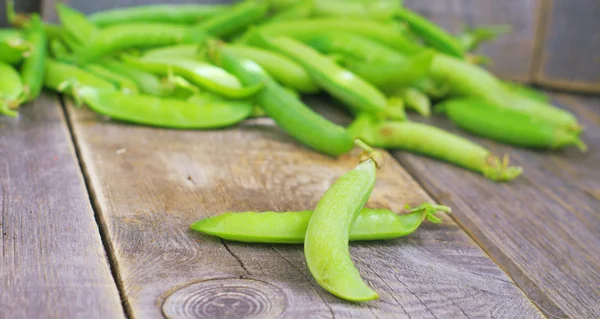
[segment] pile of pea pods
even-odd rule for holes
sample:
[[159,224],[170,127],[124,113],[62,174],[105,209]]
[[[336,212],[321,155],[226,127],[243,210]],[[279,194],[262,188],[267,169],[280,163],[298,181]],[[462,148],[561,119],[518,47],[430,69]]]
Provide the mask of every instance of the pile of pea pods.
[[[235,125],[251,117],[268,116],[285,132],[309,148],[334,156],[349,153],[356,137],[374,147],[407,150],[444,160],[479,173],[494,181],[510,181],[522,173],[522,168],[509,165],[508,156],[497,156],[479,144],[436,127],[407,119],[406,110],[426,118],[434,111],[442,113],[463,130],[504,143],[536,149],[555,149],[573,145],[585,152],[586,146],[579,137],[582,131],[577,119],[569,112],[552,105],[548,96],[530,88],[498,79],[479,65],[489,60],[473,53],[481,44],[510,31],[508,26],[481,26],[454,36],[396,0],[246,0],[230,4],[153,5],[114,9],[86,15],[60,2],[56,8],[61,24],[44,23],[37,14],[28,15],[15,12],[12,0],[7,0],[7,17],[16,28],[0,30],[0,114],[16,117],[19,105],[37,98],[42,87],[70,96],[93,111],[117,120],[143,125],[180,129],[213,129]],[[301,94],[327,93],[346,107],[355,120],[347,127],[337,125],[315,112],[301,100]]]

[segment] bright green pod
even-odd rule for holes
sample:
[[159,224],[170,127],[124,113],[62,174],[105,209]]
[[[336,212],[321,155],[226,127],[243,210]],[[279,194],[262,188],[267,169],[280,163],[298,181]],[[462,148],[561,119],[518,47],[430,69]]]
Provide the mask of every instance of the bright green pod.
[[378,294],[374,291],[363,281],[358,270],[351,259],[348,246],[351,229],[361,210],[369,198],[375,184],[376,164],[371,158],[360,164],[354,169],[340,177],[325,193],[319,201],[310,219],[305,236],[304,252],[307,265],[311,273],[319,285],[337,297],[352,301],[366,301],[378,298]]
[[24,90],[19,73],[10,65],[0,62],[0,114],[13,117],[17,116],[17,112],[13,110],[17,108],[22,101]]
[[152,73],[143,71],[143,70],[133,67],[122,62],[110,59],[106,59],[101,61],[102,66],[114,72],[127,77],[133,81],[139,89],[140,92],[146,94],[160,96],[167,96],[173,93],[174,89],[173,85],[170,85]]
[[263,0],[245,0],[238,3],[227,10],[225,10],[199,23],[198,27],[202,30],[216,37],[224,37],[229,36],[241,30],[254,23],[259,21],[266,16],[269,6],[267,1]]
[[523,168],[508,166],[508,158],[500,159],[484,147],[459,136],[430,125],[408,121],[400,122],[378,121],[368,116],[364,115],[357,118],[348,129],[353,137],[362,139],[371,146],[389,149],[398,149],[410,151],[422,154],[443,160],[477,172],[494,181],[508,181],[520,176]]
[[117,86],[122,92],[130,94],[135,94],[140,93],[136,83],[128,77],[113,71],[107,68],[100,64],[89,64],[83,67],[87,71],[105,79],[117,85]]
[[124,57],[124,61],[131,65],[156,74],[167,75],[171,72],[176,75],[181,76],[193,84],[217,94],[228,98],[237,99],[243,99],[251,97],[257,94],[263,87],[263,83],[257,83],[251,86],[243,87],[239,80],[233,75],[223,69],[203,61],[183,58],[159,57],[145,56],[140,58]]
[[308,73],[304,67],[286,56],[275,52],[240,44],[233,44],[226,46],[229,50],[241,58],[251,60],[255,62],[259,65],[277,81],[285,86],[302,93],[314,93],[319,91],[319,87]]
[[248,117],[252,111],[252,105],[248,103],[230,103],[219,100],[212,100],[208,103],[197,103],[175,99],[163,98],[147,95],[124,94],[113,90],[102,90],[89,87],[84,87],[75,90],[77,95],[89,108],[98,113],[121,121],[159,127],[183,129],[209,129],[226,127],[236,124]]
[[151,23],[188,24],[193,24],[214,15],[229,9],[229,5],[219,4],[157,4],[153,5],[147,5],[107,10],[94,13],[89,16],[89,20],[96,25],[100,27],[105,27],[118,24],[143,23]]
[[461,128],[472,133],[501,142],[530,148],[545,149],[556,149],[571,145],[575,145],[583,151],[587,150],[585,144],[579,139],[578,134],[561,127],[554,126],[545,122],[538,121],[521,112],[504,108],[482,100],[470,98],[447,100],[439,106],[454,123]]
[[47,44],[47,40],[42,21],[38,14],[33,14],[31,17],[31,22],[25,32],[27,42],[29,42],[31,46],[31,52],[24,60],[21,70],[21,77],[23,82],[25,94],[25,101],[33,101],[39,96],[43,85],[44,78],[46,54]]
[[[304,243],[307,227],[314,211],[307,210],[298,212],[231,212],[200,220],[189,226],[192,230],[216,236],[227,240],[254,243],[275,243],[298,244]],[[387,209],[375,209],[363,208],[351,228],[349,240],[354,241],[388,240],[405,236],[414,232],[425,219],[435,222],[439,221],[435,215],[437,211],[451,212],[448,207],[426,203],[414,208],[403,214],[397,214]]]
[[362,18],[385,21],[393,18],[395,11],[401,8],[400,1],[396,0],[320,0],[318,1],[314,1],[315,5],[314,11],[316,16],[348,18]]
[[421,37],[432,46],[447,54],[460,58],[464,58],[465,51],[462,45],[456,38],[440,27],[417,13],[405,8],[402,8],[395,11],[395,16],[404,22],[408,24],[411,30]]
[[31,45],[26,41],[25,36],[20,30],[12,29],[0,29],[0,62],[4,62],[12,65],[16,65],[20,63],[23,59],[31,53]]
[[84,14],[62,3],[57,3],[56,8],[57,13],[59,17],[63,27],[79,44],[86,42],[93,37],[97,30],[96,26],[89,21]]
[[263,37],[262,40],[265,48],[279,52],[286,55],[302,65],[319,85],[330,94],[355,110],[384,115],[386,113],[387,101],[385,95],[372,85],[353,73],[341,67],[329,59],[310,47],[298,41],[288,37]]
[[51,90],[72,95],[73,91],[64,89],[80,86],[91,87],[101,89],[105,89],[116,90],[116,85],[111,82],[84,70],[74,65],[61,62],[51,59],[46,59],[45,70],[44,87]]
[[314,14],[315,0],[303,0],[295,4],[276,13],[268,19],[266,23],[275,23],[292,20],[308,18]]
[[259,83],[264,83],[264,89],[256,95],[256,100],[263,109],[280,127],[294,138],[306,145],[325,154],[336,156],[349,152],[353,148],[353,143],[347,131],[342,127],[328,120],[315,112],[307,106],[295,95],[272,79],[258,64],[250,60],[244,60],[239,58],[224,45],[213,42],[210,46],[209,55],[212,61],[235,75],[246,85],[255,85]]

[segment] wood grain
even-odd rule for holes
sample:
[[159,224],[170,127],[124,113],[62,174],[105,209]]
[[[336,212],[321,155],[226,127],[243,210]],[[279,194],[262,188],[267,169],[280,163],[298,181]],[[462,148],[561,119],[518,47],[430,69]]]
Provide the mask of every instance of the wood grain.
[[539,4],[539,0],[506,0],[502,1],[488,0],[480,1],[466,0],[404,0],[405,6],[414,10],[426,16],[452,33],[457,34],[461,32],[465,23],[471,26],[498,24],[510,24],[513,28],[512,34],[503,36],[495,42],[484,44],[478,52],[492,58],[494,62],[489,68],[493,73],[503,78],[525,82],[531,80],[531,71],[534,59],[534,45],[536,34],[536,24]]
[[[132,316],[139,318],[229,318],[282,316],[288,318],[352,318],[542,318],[541,314],[509,279],[452,220],[445,216],[443,225],[428,224],[411,236],[386,242],[354,243],[351,249],[353,258],[367,282],[381,294],[381,300],[362,304],[343,302],[321,289],[312,278],[305,264],[301,245],[255,245],[222,241],[214,237],[199,235],[188,230],[189,225],[196,220],[229,211],[300,210],[314,207],[319,198],[334,180],[356,164],[356,153],[336,159],[313,152],[296,143],[272,124],[269,119],[258,119],[230,129],[210,131],[189,131],[163,130],[123,124],[106,120],[86,110],[69,107],[68,112],[97,210],[112,246],[111,255],[115,258]],[[432,200],[388,154],[388,164],[379,173],[375,191],[367,206],[386,207],[399,211],[406,202],[412,205]]]
[[600,93],[600,37],[600,2],[596,0],[544,0],[545,23],[542,27],[545,31],[543,43],[536,54],[539,61],[535,71],[535,79],[536,83],[546,86],[574,91]]
[[574,148],[553,152],[538,152],[513,148],[470,136],[457,130],[445,119],[435,118],[429,122],[482,143],[498,154],[510,153],[513,162],[524,167],[524,176],[508,184],[495,184],[476,175],[451,165],[403,152],[393,154],[435,199],[447,203],[456,209],[455,219],[508,273],[549,318],[600,318],[600,297],[598,286],[600,279],[600,134],[600,98],[577,98],[560,95],[556,101],[575,112],[586,128],[583,138],[590,145],[590,152],[583,154]]
[[0,225],[0,318],[124,318],[117,289],[111,274],[94,216],[60,105],[56,98],[45,95],[30,105],[23,105],[18,119],[0,117],[0,192],[1,196]]

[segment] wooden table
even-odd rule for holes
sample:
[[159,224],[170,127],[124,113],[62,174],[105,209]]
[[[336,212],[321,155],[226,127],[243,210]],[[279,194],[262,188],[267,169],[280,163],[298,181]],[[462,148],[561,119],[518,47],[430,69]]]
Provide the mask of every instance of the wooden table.
[[[252,245],[225,241],[188,231],[189,224],[198,219],[228,211],[298,210],[312,208],[330,184],[355,164],[352,155],[336,159],[307,150],[278,129],[269,119],[254,119],[227,130],[201,131],[162,130],[113,122],[67,103],[64,108],[57,96],[47,94],[23,108],[19,119],[0,118],[0,187],[1,191],[0,318],[271,318],[314,318],[599,318],[600,310],[600,98],[554,94],[556,103],[574,112],[586,127],[584,138],[591,150],[583,155],[574,148],[550,153],[511,148],[475,138],[498,153],[510,152],[515,163],[524,166],[526,175],[508,184],[497,184],[452,165],[402,152],[388,154],[388,162],[379,175],[369,206],[401,210],[402,205],[433,201],[451,206],[455,212],[440,225],[426,224],[414,234],[398,240],[351,244],[351,255],[368,283],[381,293],[381,300],[360,304],[344,302],[323,291],[312,278],[305,264],[301,245]],[[327,116],[344,124],[349,118],[321,96],[307,101]],[[444,119],[435,117],[432,122],[455,131]]]

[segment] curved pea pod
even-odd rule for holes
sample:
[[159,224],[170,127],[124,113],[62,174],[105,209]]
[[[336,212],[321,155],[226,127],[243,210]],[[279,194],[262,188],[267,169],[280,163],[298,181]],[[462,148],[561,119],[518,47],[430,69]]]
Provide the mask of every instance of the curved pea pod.
[[131,49],[139,49],[189,43],[201,43],[207,39],[207,35],[197,27],[185,27],[162,23],[133,23],[131,24],[121,24],[112,26],[99,30],[86,44],[77,54],[77,61],[81,64],[85,64],[116,52]]
[[85,16],[84,14],[62,3],[56,3],[56,9],[57,13],[64,28],[78,43],[84,43],[91,39],[97,31],[96,26],[91,23]]
[[[192,230],[216,236],[227,240],[252,243],[275,243],[298,244],[304,243],[307,228],[313,211],[307,210],[298,212],[231,212],[200,220],[189,226]],[[384,209],[375,209],[363,208],[358,215],[356,220],[351,227],[349,241],[355,241],[388,240],[405,236],[414,232],[425,219],[436,221],[435,213],[439,211],[450,212],[449,207],[425,203],[408,211],[406,214],[399,215],[390,210]]]
[[41,91],[44,79],[46,52],[47,40],[41,19],[38,14],[33,14],[31,18],[31,23],[25,32],[27,41],[31,44],[31,52],[24,60],[21,70],[21,76],[24,87],[25,95],[25,101],[31,101],[37,98]]
[[431,51],[425,51],[402,61],[389,63],[373,64],[369,64],[362,62],[347,62],[345,65],[348,69],[376,86],[385,92],[392,92],[402,88],[409,87],[418,81],[427,77],[430,73],[432,62],[436,54]]
[[73,95],[74,92],[70,90],[64,90],[70,86],[82,86],[91,87],[108,90],[116,90],[116,86],[111,82],[81,69],[74,65],[60,62],[52,59],[46,59],[45,70],[44,87],[55,91]]
[[113,90],[104,90],[87,87],[76,89],[77,96],[91,109],[100,114],[105,115],[117,120],[145,125],[170,128],[185,129],[206,129],[226,127],[237,123],[249,116],[252,110],[252,105],[248,103],[232,103],[214,100],[197,104],[193,102],[143,95],[124,94]]
[[304,68],[304,67],[286,56],[275,52],[239,44],[233,44],[226,46],[229,50],[241,58],[251,60],[255,62],[259,65],[277,81],[285,86],[302,93],[314,93],[319,91],[319,87]]
[[136,85],[141,93],[159,96],[168,96],[174,92],[174,86],[162,80],[157,76],[153,74],[112,59],[106,59],[101,62],[104,67],[116,73],[122,74],[132,80]]
[[387,99],[382,93],[370,84],[353,73],[341,67],[310,47],[298,41],[288,37],[263,37],[262,40],[265,48],[279,52],[286,55],[302,65],[309,73],[317,83],[333,96],[342,101],[347,105],[354,109],[375,114],[385,114],[387,106]]
[[116,9],[97,12],[90,15],[89,20],[96,25],[100,27],[105,27],[118,24],[143,23],[156,23],[183,24],[193,24],[214,15],[229,9],[229,5],[219,4],[158,4],[154,5],[147,5]]
[[132,65],[153,73],[167,75],[171,72],[184,78],[196,85],[212,92],[228,98],[237,99],[244,99],[255,95],[263,88],[263,84],[259,83],[245,87],[242,87],[241,83],[235,76],[220,68],[205,62],[182,58],[154,57],[144,57],[137,59],[129,57],[124,57],[125,62]]
[[519,176],[522,172],[522,168],[509,166],[507,157],[500,159],[485,148],[466,139],[430,125],[413,122],[386,122],[378,121],[366,115],[361,115],[350,125],[349,130],[353,137],[361,138],[371,146],[389,149],[400,149],[415,152],[443,160],[477,172],[494,181],[509,181]]
[[314,18],[316,19],[303,19],[287,21],[263,25],[254,30],[250,30],[244,39],[252,44],[259,33],[274,36],[283,35],[295,38],[302,41],[326,31],[340,31],[358,34],[386,45],[395,49],[404,54],[414,54],[419,52],[424,49],[420,44],[405,36],[403,29],[394,23],[383,23],[366,19]]
[[544,122],[537,121],[530,116],[514,110],[500,108],[483,100],[464,98],[445,101],[439,106],[454,123],[461,128],[472,133],[498,141],[519,146],[543,149],[555,149],[571,145],[575,145],[583,151],[588,149],[575,132],[569,131],[562,127],[557,127]]
[[434,57],[431,69],[431,74],[434,79],[438,81],[447,83],[454,95],[478,98],[505,108],[516,110],[525,113],[538,120],[543,121],[556,126],[563,127],[576,132],[582,131],[580,126],[574,115],[567,111],[542,102],[527,98],[512,92],[503,86],[502,82],[487,71],[479,67],[466,62],[446,55],[439,54]]
[[12,65],[16,65],[20,63],[24,58],[31,54],[31,45],[26,40],[24,35],[21,31],[13,29],[0,29],[0,62],[4,62]]
[[16,117],[17,113],[14,109],[18,108],[22,101],[24,93],[24,90],[19,73],[10,65],[0,62],[0,114],[9,116]]
[[328,54],[340,54],[344,57],[370,64],[373,63],[387,63],[402,62],[408,59],[399,52],[386,45],[359,34],[341,31],[324,31],[301,40],[321,53]]
[[465,54],[465,50],[459,41],[453,36],[440,27],[421,16],[415,12],[405,8],[402,8],[395,11],[395,16],[409,25],[410,29],[425,40],[427,43],[445,53],[459,58],[463,58]]
[[294,138],[308,146],[323,153],[335,156],[349,152],[353,146],[352,140],[345,128],[331,122],[313,111],[293,94],[273,80],[259,65],[250,60],[244,60],[239,58],[225,46],[212,42],[209,51],[211,60],[235,75],[246,85],[255,85],[259,83],[264,83],[264,89],[257,94],[256,99],[263,109],[280,127]]
[[339,298],[352,301],[366,301],[378,298],[378,294],[365,283],[351,260],[348,245],[351,228],[364,205],[370,196],[375,183],[376,165],[373,160],[369,159],[359,164],[356,168],[342,176],[332,184],[319,201],[310,219],[305,236],[304,251],[306,262],[310,272],[320,286]]
[[238,3],[230,8],[219,13],[199,23],[198,27],[202,30],[216,37],[225,37],[233,34],[260,20],[266,16],[269,6],[267,0],[245,0]]
[[353,18],[363,18],[377,20],[388,20],[392,18],[394,14],[394,12],[400,8],[400,1],[392,0],[323,0],[315,1],[315,7],[314,11],[316,16],[334,17]]
[[407,88],[403,89],[396,93],[399,96],[404,100],[407,107],[415,111],[422,116],[426,117],[430,117],[431,113],[431,102],[428,96],[419,90],[415,88]]
[[126,76],[113,71],[99,64],[89,64],[83,67],[87,71],[105,79],[115,84],[123,93],[134,94],[139,93],[139,90],[135,82]]

